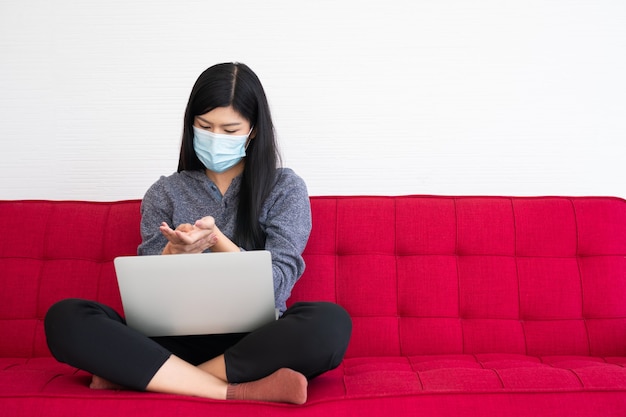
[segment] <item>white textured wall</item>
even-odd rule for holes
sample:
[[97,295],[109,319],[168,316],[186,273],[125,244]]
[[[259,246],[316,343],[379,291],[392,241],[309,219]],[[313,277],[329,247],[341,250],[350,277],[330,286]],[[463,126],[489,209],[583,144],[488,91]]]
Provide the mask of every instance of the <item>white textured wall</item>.
[[107,200],[138,198],[155,179],[176,169],[183,111],[192,85],[201,71],[214,63],[234,60],[248,63],[262,79],[272,107],[285,162],[305,178],[311,194],[385,194],[626,195],[626,2],[619,0],[499,0],[327,1],[257,0],[231,1],[112,0],[101,2],[78,0],[0,0],[0,199],[34,198]]

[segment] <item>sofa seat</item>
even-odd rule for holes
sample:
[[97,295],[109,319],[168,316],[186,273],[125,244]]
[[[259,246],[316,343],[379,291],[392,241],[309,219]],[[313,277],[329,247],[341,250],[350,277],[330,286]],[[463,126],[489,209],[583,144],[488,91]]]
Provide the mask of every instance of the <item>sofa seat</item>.
[[541,357],[507,354],[484,354],[480,355],[432,355],[403,357],[349,358],[338,368],[310,382],[308,402],[303,406],[241,402],[234,403],[161,394],[88,389],[90,374],[57,362],[51,358],[1,358],[0,363],[0,397],[5,415],[60,415],[69,409],[76,415],[106,416],[135,414],[157,416],[171,416],[170,402],[175,401],[180,416],[203,412],[207,404],[211,404],[212,412],[234,413],[247,412],[270,416],[295,415],[302,416],[343,415],[373,415],[402,414],[405,409],[421,409],[425,415],[495,415],[505,408],[508,416],[541,415],[553,407],[575,408],[577,415],[600,415],[602,404],[606,404],[605,416],[614,415],[616,403],[626,410],[626,357],[557,356]]

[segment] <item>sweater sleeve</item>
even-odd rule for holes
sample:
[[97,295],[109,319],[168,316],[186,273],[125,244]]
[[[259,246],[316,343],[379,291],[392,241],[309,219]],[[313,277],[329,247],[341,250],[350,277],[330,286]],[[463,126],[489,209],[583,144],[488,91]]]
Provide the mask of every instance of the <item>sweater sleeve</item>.
[[284,169],[266,203],[267,215],[261,222],[266,234],[266,240],[265,249],[271,252],[272,256],[274,286],[276,307],[282,312],[286,309],[286,302],[290,295],[293,287],[304,271],[305,265],[302,255],[309,237],[312,225],[311,216],[310,202],[306,186],[303,180],[292,171],[288,169]]
[[160,255],[167,243],[167,239],[162,234],[159,229],[161,222],[166,222],[171,225],[172,223],[171,213],[173,212],[171,201],[167,198],[163,188],[163,178],[153,184],[145,194],[141,204],[141,220],[140,229],[142,241],[138,248],[138,255]]

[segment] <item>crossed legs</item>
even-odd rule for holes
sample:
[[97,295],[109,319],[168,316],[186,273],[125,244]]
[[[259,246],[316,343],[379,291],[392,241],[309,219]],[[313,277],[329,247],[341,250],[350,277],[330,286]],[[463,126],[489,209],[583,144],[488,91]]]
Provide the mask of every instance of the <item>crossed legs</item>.
[[247,335],[239,335],[222,354],[208,353],[213,359],[198,361],[209,345],[213,346],[215,338],[209,336],[185,338],[182,344],[176,339],[160,338],[150,339],[127,327],[120,316],[111,308],[92,301],[69,299],[55,304],[46,315],[45,326],[50,350],[58,360],[93,373],[91,387],[96,388],[118,388],[122,386],[134,389],[221,399],[238,399],[285,402],[300,404],[306,401],[307,379],[338,366],[347,347],[351,329],[350,319],[341,307],[328,303],[301,303],[288,310],[280,320]]

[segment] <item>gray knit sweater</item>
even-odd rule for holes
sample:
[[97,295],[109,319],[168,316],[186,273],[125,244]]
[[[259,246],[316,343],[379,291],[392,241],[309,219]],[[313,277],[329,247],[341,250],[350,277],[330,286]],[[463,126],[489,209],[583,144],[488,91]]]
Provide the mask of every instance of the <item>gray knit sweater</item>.
[[[173,228],[183,223],[193,223],[200,218],[211,215],[215,218],[216,224],[225,235],[233,241],[241,180],[241,176],[234,179],[223,197],[217,187],[202,171],[183,171],[166,177],[162,177],[147,190],[141,205],[141,228],[142,242],[138,248],[138,255],[160,254],[168,242],[159,230],[160,223],[165,222]],[[304,181],[290,169],[282,168],[272,191],[263,206],[259,221],[262,229],[266,235],[265,249],[271,252],[272,256],[275,304],[282,314],[286,309],[286,302],[294,285],[304,271],[305,265],[301,255],[307,242],[311,228],[310,202]]]

